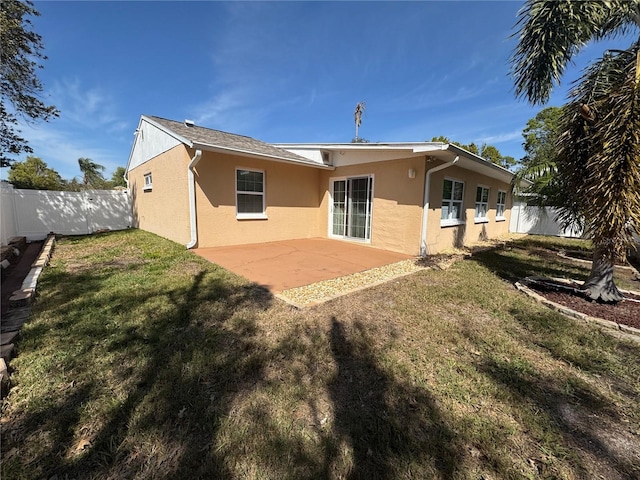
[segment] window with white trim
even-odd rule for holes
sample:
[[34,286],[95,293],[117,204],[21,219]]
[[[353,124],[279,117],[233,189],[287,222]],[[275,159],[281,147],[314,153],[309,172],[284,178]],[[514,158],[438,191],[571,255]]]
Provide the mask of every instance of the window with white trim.
[[504,221],[505,219],[506,196],[506,191],[498,191],[497,203],[496,210],[496,221]]
[[462,211],[464,186],[463,182],[445,178],[443,188],[443,196],[441,212],[441,226],[454,225],[463,223]]
[[144,174],[144,182],[143,191],[148,191],[152,190],[153,185],[152,182],[152,176],[151,172],[149,172]]
[[488,210],[489,188],[478,185],[476,193],[475,212],[474,219],[476,223],[487,222],[488,220],[487,214]]
[[240,169],[236,169],[236,216],[241,219],[266,218],[265,206],[264,171],[258,170]]

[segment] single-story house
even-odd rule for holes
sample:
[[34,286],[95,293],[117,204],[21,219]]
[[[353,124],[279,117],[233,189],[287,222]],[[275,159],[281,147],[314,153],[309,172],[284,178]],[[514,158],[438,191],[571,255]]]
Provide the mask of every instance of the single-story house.
[[248,137],[197,126],[191,121],[180,122],[144,115],[140,119],[128,163],[126,176],[132,200],[134,225],[192,248],[224,246],[317,237],[357,242],[381,249],[415,255],[432,254],[508,233],[512,201],[510,192],[511,172],[457,146],[437,142],[377,143],[270,144]]

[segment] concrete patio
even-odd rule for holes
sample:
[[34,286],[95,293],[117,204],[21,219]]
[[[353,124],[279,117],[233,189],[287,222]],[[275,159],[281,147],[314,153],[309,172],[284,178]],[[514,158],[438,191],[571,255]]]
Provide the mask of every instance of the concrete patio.
[[372,248],[368,246],[350,242],[320,238],[310,238],[284,241],[210,248],[198,248],[193,251],[206,259],[267,288],[274,293],[379,267],[413,258],[409,255]]

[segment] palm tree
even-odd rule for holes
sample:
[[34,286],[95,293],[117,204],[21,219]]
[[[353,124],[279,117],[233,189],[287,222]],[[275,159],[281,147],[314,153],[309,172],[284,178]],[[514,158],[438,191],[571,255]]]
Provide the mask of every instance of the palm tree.
[[80,170],[82,173],[82,180],[85,188],[89,187],[96,188],[103,186],[105,180],[102,173],[105,169],[105,167],[92,161],[90,158],[79,158],[78,162]]
[[358,142],[358,130],[361,124],[362,118],[363,115],[366,108],[366,105],[364,101],[362,101],[357,103],[354,113],[355,127],[356,127],[355,134],[355,142]]
[[[560,218],[565,223],[577,218],[581,219],[594,244],[594,255],[591,273],[581,290],[592,299],[607,302],[616,302],[624,298],[613,281],[613,266],[616,259],[623,257],[632,239],[632,233],[640,231],[640,37],[625,50],[605,52],[602,58],[591,65],[574,85],[569,95],[568,104],[564,106],[557,140],[556,179],[563,195]],[[588,41],[607,39],[635,33],[640,25],[640,0],[613,0],[608,2],[529,0],[519,13],[518,26],[519,43],[511,59],[516,96],[526,98],[531,104],[542,104],[548,101],[551,90],[560,82],[566,66]]]

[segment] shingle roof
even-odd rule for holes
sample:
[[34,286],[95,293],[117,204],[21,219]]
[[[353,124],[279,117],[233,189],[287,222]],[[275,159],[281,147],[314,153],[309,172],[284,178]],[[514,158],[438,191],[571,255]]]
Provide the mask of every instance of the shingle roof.
[[239,135],[211,129],[199,126],[188,126],[183,123],[154,116],[145,116],[161,126],[194,144],[198,144],[204,146],[216,147],[254,155],[265,156],[300,163],[317,166],[323,166],[311,160],[283,149],[278,148],[266,143],[247,136]]

